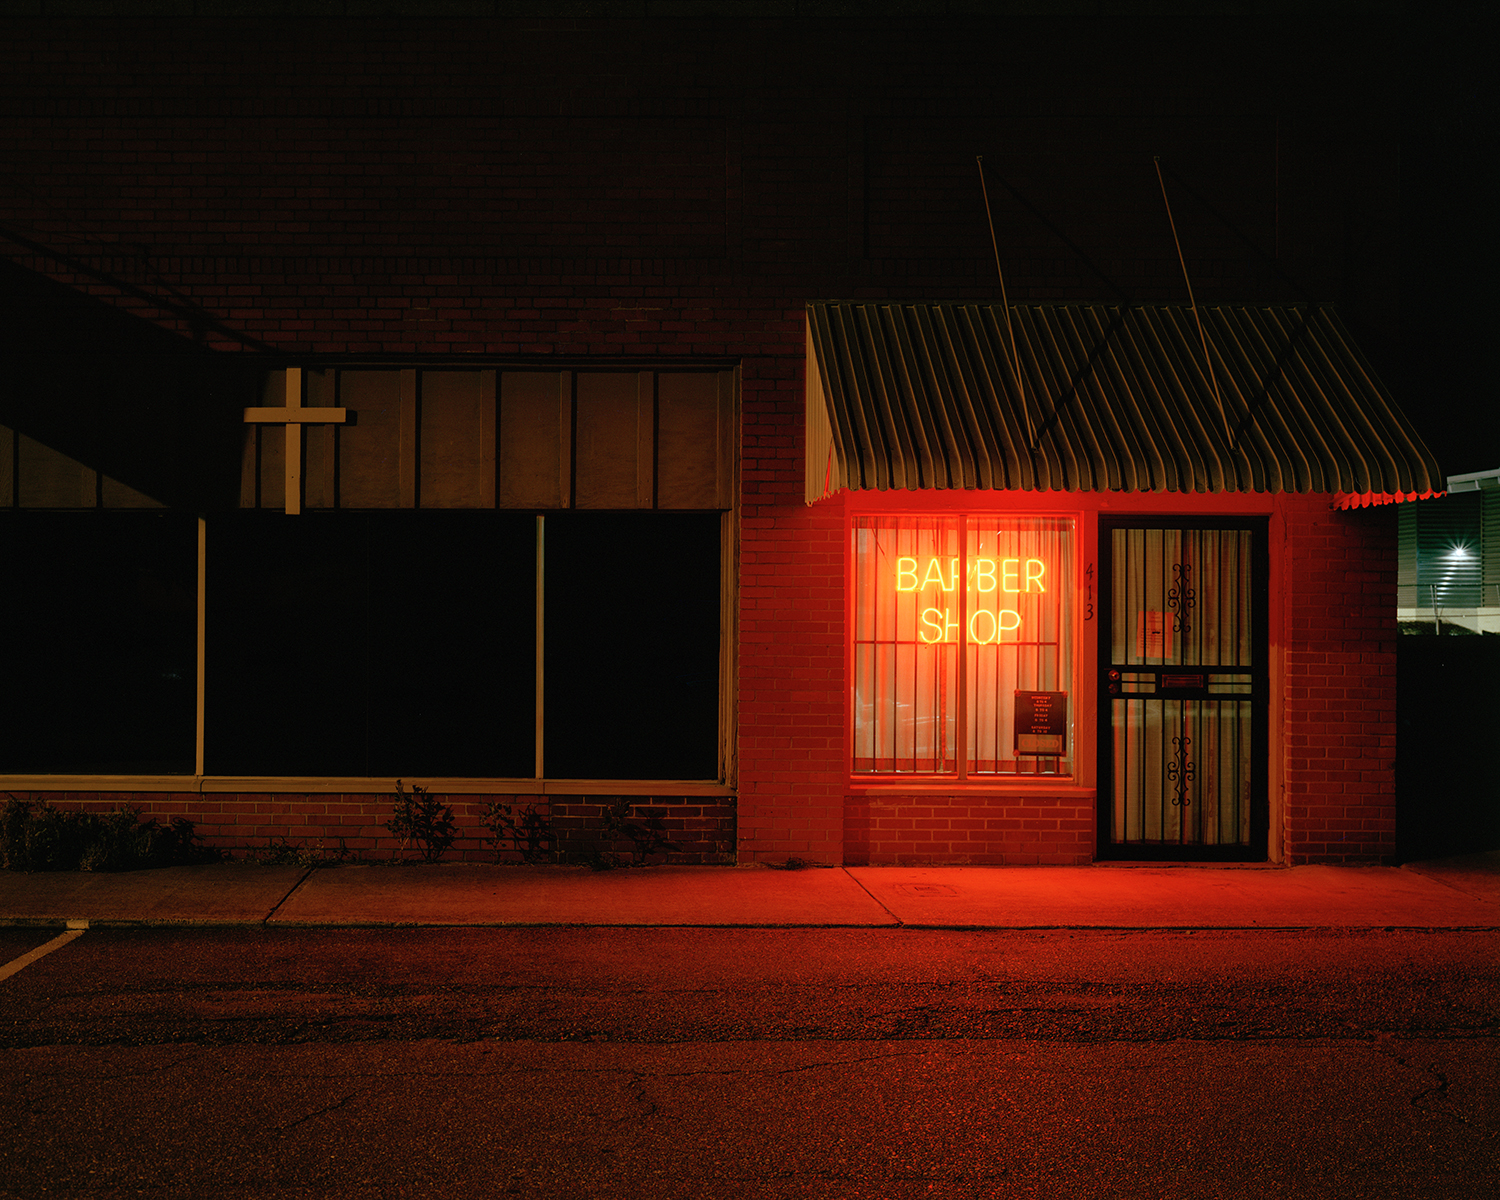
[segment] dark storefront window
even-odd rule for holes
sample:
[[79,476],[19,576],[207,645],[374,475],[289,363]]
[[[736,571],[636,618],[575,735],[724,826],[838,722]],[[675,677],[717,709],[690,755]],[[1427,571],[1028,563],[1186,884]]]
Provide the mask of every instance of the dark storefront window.
[[720,627],[719,514],[569,513],[545,517],[545,775],[554,778],[607,779],[712,779],[718,775],[718,703]]
[[534,521],[526,515],[488,513],[311,513],[292,518],[272,513],[242,512],[212,516],[208,523],[205,768],[211,775],[411,775],[526,777],[533,773]]
[[194,771],[197,525],[190,515],[161,512],[12,512],[0,514],[0,563],[4,564],[0,601],[0,626],[8,631],[0,695],[0,771],[45,773],[190,773]]
[[1073,521],[1063,518],[1012,518],[978,514],[970,517],[859,517],[854,527],[854,772],[861,774],[932,775],[953,777],[1072,773],[1072,733],[1068,703],[1072,674]]
[[[279,514],[240,511],[209,520],[205,770],[214,775],[438,776],[527,779],[536,775],[537,518],[531,514],[483,512]],[[715,778],[718,772],[719,514],[556,513],[543,520],[543,774],[551,778],[629,779]]]
[[221,486],[203,511],[162,508],[160,500],[64,453],[0,424],[0,612],[11,635],[0,673],[0,773],[205,775],[223,777],[425,777],[506,780],[718,780],[730,769],[720,683],[726,666],[722,529],[731,529],[738,426],[734,372],[722,366],[662,369],[349,365],[267,368],[243,415],[237,509]]

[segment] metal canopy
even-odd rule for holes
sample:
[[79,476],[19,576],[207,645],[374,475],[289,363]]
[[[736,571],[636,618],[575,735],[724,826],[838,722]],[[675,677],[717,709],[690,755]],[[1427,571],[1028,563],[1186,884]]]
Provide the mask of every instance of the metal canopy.
[[1012,305],[1009,325],[1001,305],[814,302],[807,305],[807,502],[812,503],[839,490],[946,489],[1179,492],[1289,492],[1338,494],[1343,506],[1431,494],[1444,482],[1432,456],[1328,306],[1199,306],[1204,339],[1188,306],[1080,304]]

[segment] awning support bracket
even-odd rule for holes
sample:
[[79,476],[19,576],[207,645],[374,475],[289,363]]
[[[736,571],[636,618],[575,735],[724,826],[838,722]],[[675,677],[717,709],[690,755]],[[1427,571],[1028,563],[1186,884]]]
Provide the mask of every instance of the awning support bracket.
[[981,156],[976,156],[982,192],[1000,286],[1002,307],[1004,313],[1010,352],[1010,364],[1018,391],[1027,432],[1029,451],[1034,454],[1037,448],[1038,436],[1034,429],[1024,381],[1020,369],[1019,357],[1014,334],[1010,309],[987,190]]

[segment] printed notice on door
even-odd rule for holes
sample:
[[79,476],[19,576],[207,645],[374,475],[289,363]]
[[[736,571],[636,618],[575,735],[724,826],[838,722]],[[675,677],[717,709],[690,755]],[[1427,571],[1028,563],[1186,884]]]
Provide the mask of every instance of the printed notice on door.
[[1054,692],[1015,691],[1015,755],[1020,756],[1059,756],[1065,754],[1067,722],[1067,692]]
[[1172,614],[1164,611],[1146,610],[1137,612],[1137,624],[1135,640],[1135,658],[1140,659],[1169,659],[1172,655]]

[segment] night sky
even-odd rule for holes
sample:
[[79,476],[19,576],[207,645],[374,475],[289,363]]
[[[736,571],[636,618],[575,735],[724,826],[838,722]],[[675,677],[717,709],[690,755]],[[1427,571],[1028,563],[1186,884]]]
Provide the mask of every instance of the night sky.
[[1493,162],[1496,139],[1495,19],[1476,5],[1460,16],[1423,14],[1408,21],[1402,166],[1403,232],[1401,315],[1403,358],[1398,378],[1390,380],[1407,411],[1434,450],[1447,474],[1500,468],[1500,397],[1494,363],[1497,343],[1497,270],[1496,189]]
[[[788,302],[839,295],[896,299],[974,298],[995,289],[965,122],[999,152],[988,161],[1011,300],[1115,299],[1108,280],[1018,208],[997,178],[1006,170],[1004,134],[1021,114],[1026,119],[1165,118],[1162,129],[1200,108],[1223,154],[1241,153],[1244,162],[1215,176],[1177,159],[1206,196],[1241,224],[1238,236],[1177,190],[1177,217],[1193,262],[1196,231],[1223,242],[1197,252],[1227,274],[1196,280],[1200,300],[1331,300],[1449,474],[1500,467],[1500,415],[1490,366],[1495,315],[1496,231],[1489,159],[1496,143],[1493,20],[1475,5],[1433,16],[1429,5],[1314,3],[536,3],[495,9],[536,18],[519,36],[511,25],[476,26],[488,40],[465,63],[493,61],[493,76],[466,65],[454,77],[456,92],[509,103],[549,79],[563,109],[581,92],[600,113],[662,104],[827,142],[786,184],[754,179],[747,143],[744,187],[782,188],[787,217],[754,229],[746,216],[743,279],[773,266]],[[73,151],[24,144],[30,105],[71,102],[71,92],[128,99],[145,66],[148,90],[226,87],[256,90],[279,71],[277,86],[295,109],[297,94],[316,96],[318,74],[287,66],[310,53],[274,19],[249,20],[227,41],[188,19],[121,30],[115,60],[81,75],[48,65],[64,29],[89,25],[14,24],[0,42],[5,95],[25,151],[0,165],[0,232],[13,231],[68,254],[113,245],[152,259],[204,252],[168,229],[134,250],[127,218],[77,196],[76,177],[102,168],[81,158],[48,174]],[[1131,300],[1180,302],[1184,297],[1145,153],[1125,190],[1097,162],[1124,160],[1105,135],[1086,131],[1053,173],[1032,171],[1042,212],[1112,272],[1140,268],[1137,276],[1116,280]],[[1287,152],[1302,155],[1303,208],[1282,195],[1280,263],[1252,262],[1266,241],[1269,157],[1258,143],[1275,124],[1323,139],[1329,165],[1309,167],[1307,141]],[[865,261],[827,251],[847,243],[843,120],[868,118]],[[210,277],[166,279],[208,315],[249,337]],[[608,26],[546,18],[601,15],[648,18],[640,54],[621,54]],[[400,54],[451,53],[442,22],[413,23]],[[351,17],[318,29],[335,62],[339,36],[358,41],[380,22]],[[897,127],[958,129],[934,177],[933,150]],[[417,239],[438,239],[452,199],[432,180],[434,199]],[[927,296],[930,279],[966,279],[975,296]],[[148,271],[128,281],[158,296],[166,286]],[[900,196],[910,170],[911,202],[879,209],[881,197]],[[702,53],[672,50],[672,38],[699,38]],[[47,47],[34,60],[27,31],[43,30]],[[1021,147],[1034,169],[1051,148]],[[1399,226],[1382,207],[1400,191]],[[11,239],[0,252],[26,260],[27,250]],[[325,224],[331,249],[342,235],[338,219]],[[277,16],[276,4],[232,7]],[[926,194],[955,208],[934,216]],[[389,12],[422,12],[420,4],[391,4]],[[71,15],[65,5],[23,7]]]

